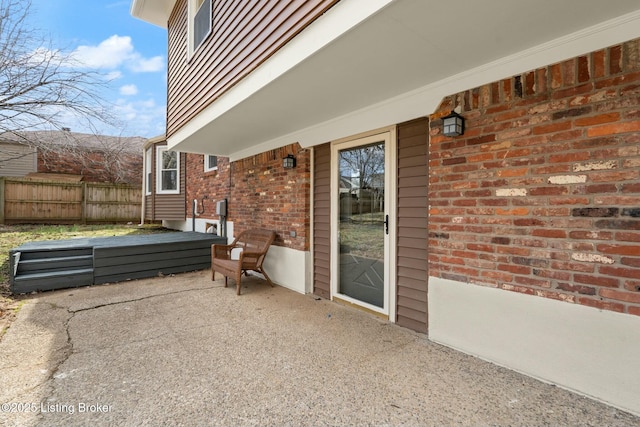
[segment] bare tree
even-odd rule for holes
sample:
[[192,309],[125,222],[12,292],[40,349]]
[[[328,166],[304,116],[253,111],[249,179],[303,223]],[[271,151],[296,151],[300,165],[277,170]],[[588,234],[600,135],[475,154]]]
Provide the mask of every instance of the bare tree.
[[340,155],[341,165],[341,174],[348,173],[352,177],[357,176],[359,183],[359,188],[372,188],[376,186],[375,178],[384,172],[384,144],[374,144],[364,147],[358,147],[354,149],[341,151]]
[[88,127],[97,122],[113,124],[114,120],[110,115],[105,101],[98,95],[99,89],[106,86],[107,82],[100,73],[89,70],[73,58],[71,54],[52,48],[51,43],[38,31],[29,26],[28,21],[31,5],[29,0],[0,0],[0,134],[7,133],[14,135],[12,139],[39,149],[44,142],[32,139],[34,133],[25,131],[37,129],[62,129],[65,121],[70,117],[87,123]]

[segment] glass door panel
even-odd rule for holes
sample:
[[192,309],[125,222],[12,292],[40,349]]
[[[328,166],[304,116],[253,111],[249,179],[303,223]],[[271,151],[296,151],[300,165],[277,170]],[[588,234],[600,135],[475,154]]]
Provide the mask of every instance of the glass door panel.
[[344,295],[380,308],[384,308],[385,288],[385,236],[388,218],[385,214],[385,141],[374,143],[338,151],[339,171],[339,218],[338,222],[339,260],[339,279],[338,292]]

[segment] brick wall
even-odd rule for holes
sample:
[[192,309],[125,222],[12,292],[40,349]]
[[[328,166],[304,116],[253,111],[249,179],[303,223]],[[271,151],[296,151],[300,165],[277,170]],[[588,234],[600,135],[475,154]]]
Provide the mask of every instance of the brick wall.
[[37,171],[41,173],[48,173],[81,175],[84,181],[110,183],[124,183],[132,185],[142,185],[143,158],[142,153],[128,154],[106,155],[99,151],[82,151],[78,150],[71,152],[48,150],[39,150]]
[[[192,199],[205,200],[205,212],[200,218],[219,219],[215,214],[215,201],[228,198],[228,220],[234,223],[234,235],[249,228],[260,227],[275,230],[277,234],[274,244],[300,250],[309,250],[310,168],[310,155],[308,151],[302,150],[298,144],[294,144],[231,163],[226,159],[218,158],[218,171],[204,173],[203,155],[187,154],[187,217],[192,218]],[[291,153],[296,157],[297,165],[295,169],[283,169],[282,158]]]
[[[626,43],[446,97],[431,118],[430,141],[430,180],[429,259],[430,275],[610,310],[640,315],[640,39]],[[452,139],[441,135],[441,118],[460,104],[467,125],[464,135]]]

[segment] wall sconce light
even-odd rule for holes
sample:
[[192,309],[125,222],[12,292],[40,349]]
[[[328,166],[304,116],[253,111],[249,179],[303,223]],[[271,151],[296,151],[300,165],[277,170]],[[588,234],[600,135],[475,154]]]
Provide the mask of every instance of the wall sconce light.
[[295,168],[296,164],[296,159],[292,154],[288,154],[287,156],[283,158],[283,168],[288,169]]
[[451,111],[451,113],[443,118],[443,135],[450,137],[461,136],[464,132],[464,118],[454,111]]

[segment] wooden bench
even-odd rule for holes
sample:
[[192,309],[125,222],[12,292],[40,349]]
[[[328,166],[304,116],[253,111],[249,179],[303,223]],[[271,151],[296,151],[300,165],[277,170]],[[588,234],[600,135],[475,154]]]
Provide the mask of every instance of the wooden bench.
[[240,233],[230,245],[213,244],[211,248],[211,258],[212,280],[215,280],[215,272],[217,271],[225,276],[225,288],[227,284],[228,277],[234,277],[236,282],[237,296],[241,294],[241,277],[243,273],[246,275],[248,271],[255,271],[261,273],[269,284],[273,287],[273,283],[263,268],[263,262],[269,248],[275,238],[275,232],[270,230],[260,229],[252,229]]

